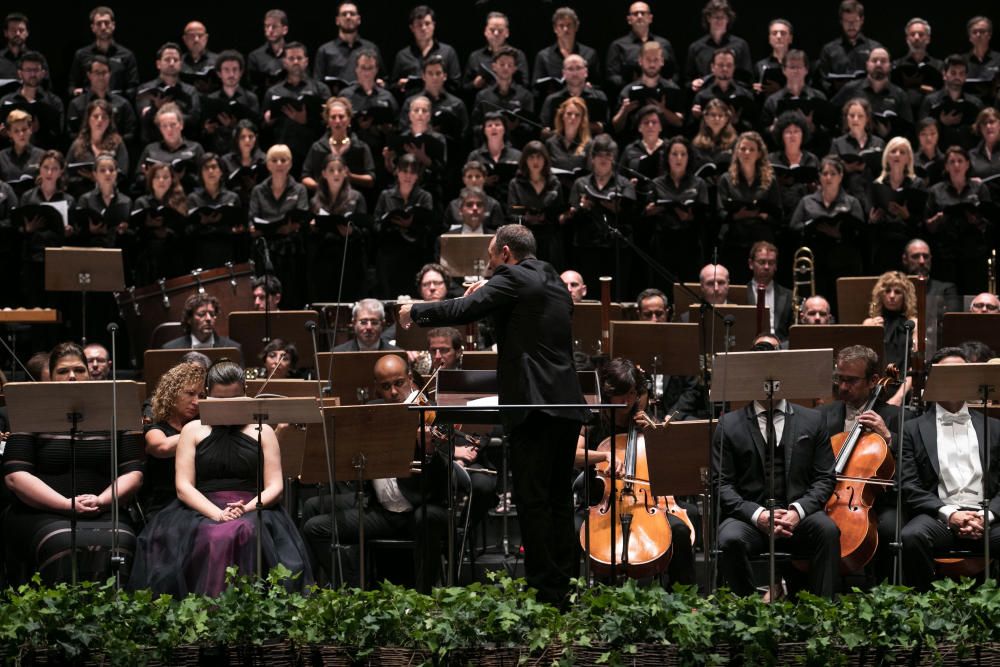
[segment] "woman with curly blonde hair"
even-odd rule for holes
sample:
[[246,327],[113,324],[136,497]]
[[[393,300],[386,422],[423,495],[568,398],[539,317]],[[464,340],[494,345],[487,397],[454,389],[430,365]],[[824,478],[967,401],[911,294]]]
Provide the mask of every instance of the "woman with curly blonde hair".
[[148,517],[176,498],[175,484],[174,458],[182,427],[199,416],[199,401],[204,395],[205,389],[206,369],[198,363],[181,363],[167,371],[160,379],[152,399],[153,423],[145,427],[145,450],[147,455],[145,481],[140,494],[140,503]]
[[[862,321],[864,325],[882,326],[884,330],[884,351],[882,360],[884,364],[894,364],[904,372],[910,369],[903,369],[903,360],[908,340],[912,351],[917,349],[917,337],[906,331],[905,325],[908,321],[914,324],[913,332],[921,332],[917,320],[917,303],[915,287],[903,273],[896,271],[890,271],[880,275],[873,289],[869,306],[869,317]],[[894,405],[900,405],[911,385],[911,378],[907,377],[905,383],[888,402]]]

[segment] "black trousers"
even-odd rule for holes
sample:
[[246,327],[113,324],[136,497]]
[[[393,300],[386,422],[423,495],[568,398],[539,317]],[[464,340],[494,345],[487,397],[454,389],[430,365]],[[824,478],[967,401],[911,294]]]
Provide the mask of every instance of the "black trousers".
[[[808,586],[811,593],[831,598],[835,593],[839,576],[840,552],[839,529],[824,512],[820,511],[808,515],[799,523],[791,538],[776,539],[776,549],[809,561]],[[768,554],[768,536],[756,527],[740,519],[729,517],[720,524],[719,545],[721,552],[720,569],[725,582],[737,595],[748,595],[754,592],[753,578],[750,558]]]
[[569,590],[569,581],[576,569],[577,541],[574,529],[572,477],[575,450],[580,427],[579,422],[551,416],[533,411],[526,421],[515,427],[509,435],[513,493],[517,509],[525,557],[525,571],[527,583],[538,591],[538,600],[551,603],[562,603]]
[[[905,584],[921,591],[928,591],[935,576],[934,552],[955,548],[980,552],[984,546],[982,540],[972,540],[960,539],[943,521],[925,514],[915,516],[907,522],[902,531],[903,567]],[[989,538],[991,553],[1000,553],[1000,522],[991,521]]]

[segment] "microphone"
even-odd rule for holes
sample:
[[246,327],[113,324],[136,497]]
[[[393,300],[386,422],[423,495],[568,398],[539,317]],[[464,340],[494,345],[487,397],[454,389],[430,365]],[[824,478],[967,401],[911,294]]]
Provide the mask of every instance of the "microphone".
[[717,265],[718,263],[718,246],[713,246],[713,250],[712,261],[713,265]]
[[907,320],[904,324],[904,328],[907,332],[911,332],[914,330],[915,326],[913,321],[911,320]]
[[110,333],[114,333],[118,331],[119,327],[117,323],[113,322],[112,322],[107,325],[106,330]]
[[269,246],[267,240],[262,236],[257,238],[263,248],[263,262],[264,264],[263,271],[265,275],[273,275],[274,269],[269,252]]
[[736,320],[735,316],[731,314],[728,314],[723,317],[723,322],[726,327],[731,327],[735,324]]
[[307,331],[315,331],[317,327],[317,325],[315,321],[311,320],[305,322],[304,327]]

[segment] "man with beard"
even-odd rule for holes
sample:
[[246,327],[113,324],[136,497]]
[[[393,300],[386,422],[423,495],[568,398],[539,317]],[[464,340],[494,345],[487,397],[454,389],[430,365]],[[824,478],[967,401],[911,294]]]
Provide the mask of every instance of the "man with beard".
[[207,294],[194,294],[186,300],[184,308],[184,315],[182,323],[184,335],[167,342],[161,349],[212,348],[231,347],[241,349],[240,343],[216,333],[216,323],[222,315],[221,306],[217,298]]
[[866,78],[846,84],[831,100],[836,109],[841,109],[848,100],[860,97],[869,100],[873,113],[873,131],[883,138],[902,133],[900,130],[913,123],[912,111],[905,92],[898,86],[890,82],[891,62],[888,50],[882,47],[873,48],[866,62]]
[[107,58],[110,70],[109,89],[125,97],[131,97],[139,83],[137,60],[133,52],[114,40],[115,24],[115,16],[111,7],[101,6],[90,11],[90,27],[95,39],[94,43],[76,50],[69,72],[70,90],[70,98],[81,94],[87,86],[88,65],[95,55]]
[[915,237],[906,245],[902,258],[903,268],[907,274],[921,276],[926,279],[926,298],[927,302],[926,313],[926,333],[929,343],[936,343],[942,317],[945,312],[954,312],[962,310],[961,297],[954,283],[937,280],[931,277],[932,255],[930,247],[926,241]]
[[960,145],[968,149],[972,148],[979,139],[974,134],[972,128],[979,112],[985,106],[979,97],[965,92],[968,68],[967,60],[962,56],[954,54],[946,57],[943,72],[944,88],[926,96],[921,105],[918,118],[932,117],[937,121],[939,130],[939,146],[946,147],[953,145]]
[[[359,30],[362,20],[358,6],[353,2],[342,2],[338,4],[335,22],[338,30],[337,37],[321,45],[317,50],[314,57],[314,78],[327,84],[335,95],[347,85],[355,80],[355,71],[358,58],[363,50],[370,50],[376,54],[377,70],[380,74],[385,69],[380,51],[374,42],[360,37]],[[344,82],[334,85],[333,79],[339,79]]]

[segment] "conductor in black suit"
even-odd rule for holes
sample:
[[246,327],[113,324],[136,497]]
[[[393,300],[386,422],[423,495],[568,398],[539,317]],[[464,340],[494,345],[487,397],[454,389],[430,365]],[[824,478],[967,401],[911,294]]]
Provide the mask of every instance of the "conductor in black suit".
[[[990,418],[990,451],[991,469],[985,477],[985,419],[983,413],[970,413],[967,403],[960,400],[934,404],[920,418],[905,423],[903,435],[903,499],[912,517],[902,530],[904,583],[919,590],[928,590],[935,575],[934,552],[955,547],[981,551],[985,524],[980,504],[984,490],[984,478],[988,479],[985,490],[990,500],[990,549],[1000,551],[1000,452],[1000,420]],[[965,354],[960,348],[946,347],[938,350],[931,359],[931,364],[966,364]]]
[[471,286],[464,297],[443,301],[402,305],[399,315],[401,326],[437,326],[468,323],[491,316],[498,343],[498,363],[499,403],[538,406],[522,410],[502,411],[501,418],[510,443],[513,487],[525,554],[525,570],[527,582],[538,590],[538,599],[563,605],[576,564],[578,547],[574,527],[571,483],[577,435],[589,412],[581,409],[552,409],[546,405],[584,403],[573,362],[571,326],[572,300],[554,267],[535,258],[535,239],[527,227],[512,224],[499,227],[488,248],[490,279]]
[[[775,534],[777,548],[809,561],[808,583],[811,593],[832,598],[836,590],[840,560],[839,529],[823,510],[834,488],[834,461],[824,416],[816,410],[792,404],[783,399],[775,403],[774,426],[780,456],[775,459]],[[768,551],[768,511],[767,513],[769,452],[766,439],[766,404],[755,401],[742,409],[724,414],[716,429],[713,447],[714,467],[721,470],[720,493],[722,522],[719,529],[720,567],[725,583],[738,595],[749,595],[754,591],[750,557]]]
[[241,349],[240,344],[234,340],[216,333],[215,329],[217,320],[222,316],[221,306],[217,298],[208,294],[194,294],[186,299],[182,324],[184,335],[171,340],[164,344],[162,349],[186,349],[231,347]]

